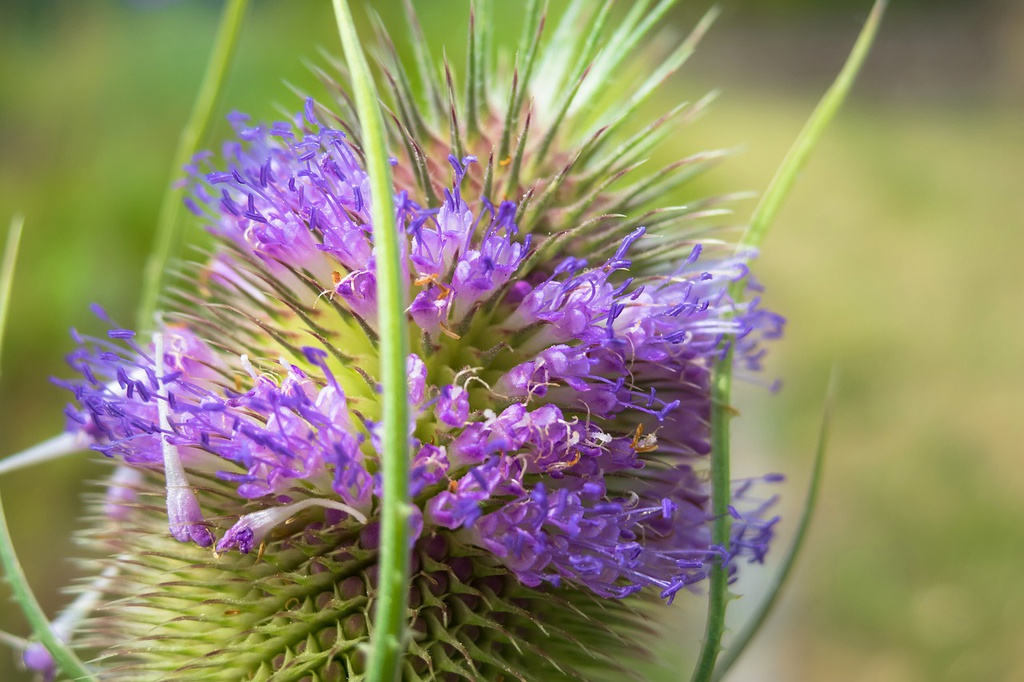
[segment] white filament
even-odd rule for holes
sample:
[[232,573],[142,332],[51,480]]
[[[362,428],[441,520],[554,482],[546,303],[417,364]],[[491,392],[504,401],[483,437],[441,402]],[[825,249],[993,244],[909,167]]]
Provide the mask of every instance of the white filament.
[[79,434],[69,433],[63,433],[26,449],[21,452],[0,460],[0,476],[19,469],[25,468],[80,452],[85,449],[83,439]]

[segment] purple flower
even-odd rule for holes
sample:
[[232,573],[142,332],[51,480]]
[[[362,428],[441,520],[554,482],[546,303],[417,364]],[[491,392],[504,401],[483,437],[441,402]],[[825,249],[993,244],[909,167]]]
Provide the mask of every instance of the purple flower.
[[[773,532],[765,503],[741,510],[749,485],[738,491],[733,543],[728,551],[710,544],[708,485],[702,473],[709,446],[710,370],[727,344],[734,344],[738,364],[757,370],[764,340],[778,336],[783,319],[756,306],[731,301],[726,288],[747,274],[746,259],[694,243],[685,257],[653,268],[644,256],[661,245],[642,225],[589,252],[548,248],[553,237],[522,232],[515,201],[492,202],[479,192],[476,157],[450,158],[451,182],[433,206],[414,187],[398,184],[392,201],[402,232],[414,336],[408,364],[415,503],[423,518],[419,534],[439,535],[490,553],[525,585],[576,585],[603,597],[621,598],[649,587],[666,599],[706,577],[712,559],[762,559]],[[94,448],[131,466],[163,467],[169,528],[175,539],[248,553],[301,512],[318,508],[343,527],[362,528],[376,516],[381,490],[379,471],[376,282],[367,179],[357,151],[343,132],[298,117],[293,125],[252,126],[244,116],[232,115],[238,140],[225,146],[224,165],[212,169],[205,155],[188,168],[192,185],[188,205],[223,243],[202,269],[193,294],[181,294],[149,346],[118,328],[105,339],[84,339],[69,361],[83,378],[63,384],[75,393],[68,425],[91,438]],[[235,518],[205,519],[190,478],[210,472],[233,485],[239,500]]]

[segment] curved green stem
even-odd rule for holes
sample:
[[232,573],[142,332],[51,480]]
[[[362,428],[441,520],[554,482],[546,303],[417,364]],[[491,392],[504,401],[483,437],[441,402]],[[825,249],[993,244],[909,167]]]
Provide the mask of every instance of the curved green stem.
[[828,385],[812,470],[804,505],[797,526],[795,536],[765,594],[742,629],[729,643],[715,669],[712,678],[712,682],[719,682],[743,652],[766,620],[788,578],[803,545],[818,498],[828,440],[831,415],[838,383],[838,372],[834,367]]
[[395,213],[392,200],[393,192],[383,119],[373,79],[346,0],[333,0],[339,32],[350,74],[370,183],[374,243],[376,251],[381,374],[383,389],[383,452],[381,457],[383,480],[379,574],[367,679],[371,682],[390,682],[397,679],[405,646],[410,563],[409,541],[410,537],[408,404],[405,372],[409,333]]
[[146,264],[136,326],[139,331],[151,328],[163,284],[166,267],[169,260],[177,251],[181,235],[178,218],[182,203],[180,190],[176,185],[182,169],[193,157],[208,128],[215,102],[221,89],[226,72],[236,48],[248,0],[229,0],[224,8],[213,48],[199,92],[187,123],[181,133],[171,168],[171,178],[163,198],[155,232],[154,245]]
[[[12,590],[14,597],[39,640],[44,646],[64,673],[75,680],[94,680],[93,675],[64,641],[54,633],[46,616],[30,586],[16,554],[0,498],[0,562],[3,566],[5,577]],[[12,219],[0,272],[0,345],[3,338],[6,325],[16,257],[24,220],[19,216]]]
[[14,597],[32,628],[35,635],[46,648],[64,674],[76,680],[92,680],[96,679],[67,644],[51,630],[50,623],[29,585],[14,548],[3,508],[2,498],[0,500],[0,562],[3,566],[6,580],[11,587]]
[[[810,154],[846,98],[875,38],[887,0],[877,0],[847,60],[835,81],[822,98],[788,152],[753,213],[750,224],[737,245],[737,254],[749,254],[759,247]],[[711,471],[714,521],[712,533],[714,543],[728,549],[729,518],[720,510],[727,509],[730,502],[729,443],[729,410],[732,364],[732,346],[715,367],[712,382],[712,456]],[[691,682],[706,682],[712,679],[720,650],[727,600],[727,571],[717,563],[710,573],[709,600],[705,636]],[[745,279],[731,283],[728,291],[732,301],[740,303],[746,286]]]

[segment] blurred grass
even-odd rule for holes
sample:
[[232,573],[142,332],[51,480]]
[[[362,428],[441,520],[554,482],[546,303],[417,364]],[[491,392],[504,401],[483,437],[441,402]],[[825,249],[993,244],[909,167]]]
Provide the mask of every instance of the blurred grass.
[[[800,501],[829,365],[838,361],[844,374],[819,516],[781,609],[736,671],[735,680],[948,681],[1024,679],[1024,593],[1017,580],[1024,557],[1024,476],[1019,445],[1024,439],[1024,367],[1020,352],[1024,194],[1019,188],[1024,137],[1017,107],[980,100],[943,102],[858,98],[849,105],[812,159],[768,241],[758,269],[771,306],[789,316],[787,338],[773,350],[771,373],[785,378],[784,392],[771,399],[753,386],[742,391],[736,460],[749,474],[778,469],[792,475],[784,491],[788,505]],[[0,396],[0,455],[14,452],[60,430],[65,396],[45,379],[63,373],[62,355],[70,350],[69,325],[97,331],[86,304],[100,301],[117,319],[132,320],[144,257],[179,127],[187,115],[215,27],[216,11],[196,2],[155,7],[68,4],[31,11],[0,5],[0,225],[16,210],[27,215]],[[781,89],[715,82],[725,90],[710,114],[685,132],[667,155],[743,143],[747,149],[700,181],[701,192],[763,189],[822,88]],[[313,86],[302,58],[317,60],[318,46],[336,46],[327,3],[261,3],[251,17],[224,102],[265,120],[300,104],[281,81]],[[61,604],[58,590],[73,579],[69,530],[79,526],[81,479],[97,478],[105,469],[84,459],[11,475],[2,482],[16,543],[47,609]],[[448,44],[461,45],[463,19],[447,17],[445,9],[423,17]],[[20,634],[27,630],[15,607],[0,607],[0,628]],[[704,614],[698,598],[686,596],[673,611],[683,620]],[[24,680],[7,653],[0,653],[0,680]],[[693,75],[680,87],[697,95],[705,90]],[[697,649],[692,637],[676,655]]]

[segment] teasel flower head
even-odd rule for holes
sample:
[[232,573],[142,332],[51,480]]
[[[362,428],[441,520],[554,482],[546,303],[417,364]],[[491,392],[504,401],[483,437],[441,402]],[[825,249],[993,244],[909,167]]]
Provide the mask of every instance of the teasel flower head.
[[[411,332],[406,363],[411,435],[412,577],[408,609],[411,637],[401,668],[404,680],[619,678],[649,649],[651,604],[701,586],[714,562],[733,571],[764,558],[776,521],[758,480],[734,485],[732,540],[726,547],[712,543],[708,468],[712,366],[730,353],[738,371],[752,374],[784,321],[756,300],[733,300],[729,287],[748,278],[749,253],[738,253],[717,225],[719,199],[674,206],[665,197],[722,155],[702,152],[655,171],[642,161],[707,103],[682,104],[653,122],[637,121],[637,110],[687,60],[708,19],[636,84],[620,86],[630,61],[652,59],[643,48],[673,1],[635,3],[612,23],[611,3],[574,2],[548,40],[540,4],[528,3],[522,40],[512,65],[492,65],[489,23],[474,14],[464,86],[447,62],[435,63],[413,22],[414,74],[380,30],[394,185],[389,207],[397,218]],[[343,66],[338,79],[323,73],[330,97],[311,100],[289,121],[266,124],[232,113],[235,135],[219,155],[201,154],[187,167],[188,207],[217,240],[216,248],[186,269],[168,292],[156,329],[134,332],[112,323],[106,339],[81,337],[69,361],[80,377],[59,382],[73,392],[68,429],[115,462],[119,472],[102,502],[92,539],[105,553],[102,607],[70,635],[75,646],[98,652],[103,679],[362,679],[375,599],[381,503],[381,399],[376,251],[366,162]]]

